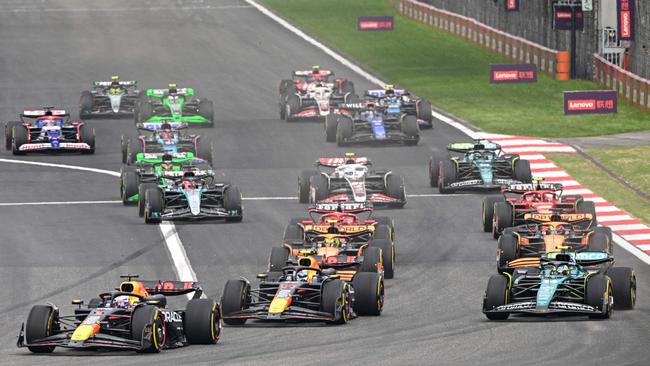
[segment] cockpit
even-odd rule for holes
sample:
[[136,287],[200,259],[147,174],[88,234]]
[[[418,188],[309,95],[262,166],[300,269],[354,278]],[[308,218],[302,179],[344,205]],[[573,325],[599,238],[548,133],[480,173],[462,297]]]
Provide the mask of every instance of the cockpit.
[[346,178],[352,180],[359,180],[363,178],[363,177],[367,175],[368,169],[365,165],[359,164],[348,164],[337,167],[334,173],[335,173],[336,177],[341,178]]

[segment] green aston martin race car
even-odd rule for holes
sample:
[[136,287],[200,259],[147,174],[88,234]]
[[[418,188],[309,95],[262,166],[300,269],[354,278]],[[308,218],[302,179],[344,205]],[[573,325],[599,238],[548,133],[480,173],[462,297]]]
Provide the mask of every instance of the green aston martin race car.
[[144,97],[136,105],[134,116],[135,123],[186,123],[192,126],[214,126],[213,105],[213,101],[203,98],[194,98],[194,89],[190,88],[177,88],[176,84],[169,84],[168,89],[147,89]]

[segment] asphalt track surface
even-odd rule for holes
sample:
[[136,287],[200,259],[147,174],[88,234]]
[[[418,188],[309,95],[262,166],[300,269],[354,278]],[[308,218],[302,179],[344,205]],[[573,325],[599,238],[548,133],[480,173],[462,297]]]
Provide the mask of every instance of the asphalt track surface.
[[[639,277],[638,306],[634,311],[615,312],[611,320],[512,318],[507,322],[488,322],[479,309],[489,275],[494,273],[495,242],[480,230],[480,195],[455,196],[411,198],[404,209],[384,212],[395,217],[397,232],[397,278],[387,281],[385,312],[379,318],[359,318],[344,326],[284,325],[250,322],[243,328],[225,326],[219,344],[164,351],[157,355],[137,355],[133,353],[55,351],[53,355],[40,356],[15,348],[16,334],[31,305],[50,301],[71,312],[71,298],[88,298],[117,284],[119,273],[136,272],[149,279],[174,279],[174,272],[157,225],[145,225],[133,209],[115,203],[0,207],[2,234],[0,258],[0,364],[137,364],[141,363],[216,364],[410,364],[507,365],[586,364],[647,365],[650,328],[650,268],[617,246],[617,264],[635,267]],[[322,126],[317,123],[287,123],[277,119],[277,83],[293,69],[319,64],[355,81],[358,90],[372,86],[244,3],[236,0],[194,1],[16,1],[0,1],[0,120],[11,120],[24,107],[55,105],[75,110],[81,89],[88,89],[90,82],[116,74],[138,80],[142,86],[163,86],[170,82],[196,87],[198,94],[213,98],[218,121],[216,129],[199,131],[213,137],[216,143],[215,166],[229,180],[238,184],[246,197],[273,197],[296,196],[296,175],[320,156],[353,150],[374,159],[376,166],[392,168],[405,176],[408,194],[437,193],[428,186],[426,165],[431,151],[467,137],[443,124],[425,132],[417,147],[339,148],[324,141]],[[190,261],[208,296],[219,299],[225,280],[244,276],[251,279],[265,267],[271,246],[278,245],[286,221],[305,212],[305,207],[294,201],[245,201],[245,220],[238,224],[176,224]],[[1,163],[0,202],[81,201],[109,201],[118,199],[118,179],[109,175],[33,166]],[[134,133],[132,120],[94,120],[89,123],[98,130],[96,155],[29,156],[21,159],[120,170],[119,138],[122,133]],[[0,157],[13,158],[3,150]]]

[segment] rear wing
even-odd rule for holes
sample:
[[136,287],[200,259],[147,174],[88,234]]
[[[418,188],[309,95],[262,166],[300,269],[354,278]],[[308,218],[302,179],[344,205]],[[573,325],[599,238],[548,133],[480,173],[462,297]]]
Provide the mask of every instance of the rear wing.
[[561,192],[563,189],[563,185],[560,183],[542,183],[539,182],[535,183],[528,183],[512,184],[502,189],[502,193],[509,193],[522,194],[531,191],[544,190],[548,190],[556,192]]
[[[147,163],[162,163],[162,159],[164,154],[170,154],[167,152],[163,152],[159,153],[138,153],[137,158],[143,160]],[[178,162],[182,162],[196,158],[192,152],[179,152],[172,154],[172,162],[176,163]]]
[[534,221],[539,223],[556,222],[560,222],[573,223],[593,220],[593,215],[588,213],[575,213],[571,214],[565,213],[557,214],[559,213],[528,213],[524,215],[524,220],[529,220]]
[[544,255],[541,259],[542,262],[556,261],[561,262],[574,262],[577,264],[584,266],[591,266],[598,265],[610,262],[613,262],[614,258],[607,252],[586,252],[554,252]]
[[[149,97],[157,97],[159,98],[164,96],[169,95],[169,89],[147,89],[146,94]],[[177,88],[176,93],[177,95],[188,96],[194,96],[194,92],[193,88]]]
[[343,109],[348,111],[361,112],[365,112],[374,111],[379,112],[385,110],[387,106],[382,106],[375,103],[371,101],[364,101],[366,102],[354,103],[340,103],[335,106],[335,110]]
[[501,151],[501,145],[485,140],[477,140],[473,143],[452,143],[447,146],[447,150],[449,151],[461,153],[466,153],[470,151],[478,150]]
[[371,165],[371,161],[366,157],[325,157],[317,159],[316,166],[321,166],[333,168],[344,165],[349,161],[353,161],[356,164]]
[[321,70],[317,73],[314,73],[313,70],[298,70],[293,72],[293,76],[297,76],[302,77],[312,76],[317,78],[321,78],[332,76],[334,75],[334,72],[330,70]]
[[369,202],[342,202],[338,203],[320,203],[313,205],[310,209],[310,211],[320,213],[326,213],[339,211],[343,212],[352,213],[356,213],[364,211],[371,211],[373,208],[373,204]]
[[[367,90],[365,93],[366,96],[369,96],[375,98],[382,98],[386,96],[386,90],[384,89],[375,89],[371,90]],[[393,89],[395,97],[396,96],[409,95],[409,92],[404,89]]]
[[[153,123],[147,122],[143,123],[140,123],[136,124],[136,128],[142,130],[152,131],[156,131],[161,129],[163,123],[157,122]],[[188,128],[188,123],[182,122],[164,122],[167,123],[171,126],[172,130],[178,130]]]
[[[94,81],[92,86],[99,87],[108,87],[113,86],[113,82],[111,81]],[[133,80],[128,80],[130,81],[119,81],[117,85],[127,87],[135,86],[137,85],[137,81]]]
[[163,281],[159,280],[157,281],[140,281],[148,293],[152,295],[159,294],[166,296],[179,296],[194,292],[193,298],[200,298],[203,293],[202,289],[198,282],[184,281]]
[[69,113],[64,110],[60,110],[49,108],[42,108],[44,109],[24,110],[20,115],[20,117],[29,118],[37,118],[47,116],[52,116],[69,117]]

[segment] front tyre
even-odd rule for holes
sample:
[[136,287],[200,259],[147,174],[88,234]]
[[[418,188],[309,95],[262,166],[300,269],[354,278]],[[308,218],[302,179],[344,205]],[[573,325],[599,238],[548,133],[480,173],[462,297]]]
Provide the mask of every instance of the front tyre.
[[[59,328],[58,315],[52,306],[46,305],[34,305],[31,310],[27,318],[25,330],[26,343],[29,344],[39,340],[40,339],[51,336]],[[34,353],[50,353],[54,351],[55,346],[28,346],[29,350]]]
[[210,299],[192,299],[188,301],[185,312],[184,326],[187,341],[191,344],[216,344],[219,339],[222,327],[222,322],[220,309],[217,303]]

